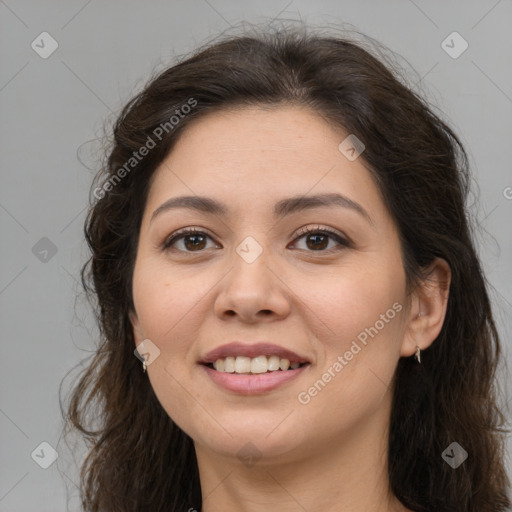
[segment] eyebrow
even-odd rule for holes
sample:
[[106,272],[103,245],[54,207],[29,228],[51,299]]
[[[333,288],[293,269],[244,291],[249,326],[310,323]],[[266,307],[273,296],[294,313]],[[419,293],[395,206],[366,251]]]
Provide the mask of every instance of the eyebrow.
[[[360,204],[345,196],[337,193],[327,193],[323,194],[306,196],[296,196],[280,200],[274,206],[274,216],[278,218],[282,218],[291,214],[315,208],[336,206],[350,209],[356,212],[366,219],[372,225],[374,224],[372,219],[368,213]],[[223,204],[211,198],[200,196],[178,196],[180,197],[171,198],[166,201],[153,212],[150,223],[159,215],[166,211],[183,208],[218,216],[225,216],[229,213],[229,209]]]

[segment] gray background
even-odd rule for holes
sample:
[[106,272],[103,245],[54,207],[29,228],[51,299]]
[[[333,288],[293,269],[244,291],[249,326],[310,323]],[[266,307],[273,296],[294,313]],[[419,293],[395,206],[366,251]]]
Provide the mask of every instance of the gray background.
[[[510,227],[512,208],[512,143],[512,69],[510,65],[512,4],[511,0],[435,1],[285,0],[246,2],[221,0],[141,2],[114,0],[32,1],[0,0],[0,224],[1,228],[0,313],[2,343],[0,413],[0,512],[79,510],[76,469],[72,468],[72,459],[59,436],[62,427],[57,390],[65,374],[93,351],[96,328],[78,285],[79,269],[87,254],[82,229],[98,144],[88,142],[102,135],[102,128],[155,70],[240,21],[267,22],[278,16],[326,26],[345,23],[385,44],[401,56],[419,73],[411,79],[445,114],[467,147],[475,175],[473,213],[478,221],[477,241],[487,274],[509,366],[511,358],[512,253]],[[43,470],[30,455],[45,440],[59,452],[58,462]],[[440,45],[453,30],[459,32],[470,47],[455,60]],[[45,30],[58,42],[58,49],[44,60],[30,46]],[[502,402],[512,406],[509,376]],[[47,237],[58,251],[52,255],[49,242],[40,238]]]

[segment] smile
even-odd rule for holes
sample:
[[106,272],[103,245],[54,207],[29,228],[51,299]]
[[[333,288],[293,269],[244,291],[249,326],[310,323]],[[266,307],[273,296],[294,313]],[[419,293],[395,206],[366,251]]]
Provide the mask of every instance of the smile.
[[280,357],[275,355],[269,356],[262,355],[252,358],[245,356],[241,356],[221,358],[217,359],[214,363],[210,363],[210,367],[214,368],[218,372],[242,374],[260,374],[270,372],[294,370],[307,363],[303,363],[295,362],[291,363],[289,359]]
[[198,362],[212,382],[225,390],[244,395],[255,395],[269,392],[293,380],[309,368],[311,364],[307,358],[298,354],[291,350],[269,342],[250,342],[244,343],[235,341],[214,349],[209,352]]
[[[235,372],[229,373],[225,371],[215,369],[212,364],[204,364],[200,365],[214,384],[225,390],[241,395],[259,395],[271,392],[297,378],[310,367],[310,363],[301,364],[297,367],[293,368],[291,366],[287,369],[270,370],[259,373],[245,372],[237,373]],[[246,361],[241,364],[245,365]]]

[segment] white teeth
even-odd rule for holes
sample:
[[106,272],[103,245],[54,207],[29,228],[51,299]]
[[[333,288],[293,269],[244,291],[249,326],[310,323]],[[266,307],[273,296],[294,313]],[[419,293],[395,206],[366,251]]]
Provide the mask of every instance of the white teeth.
[[224,361],[224,372],[230,373],[234,373],[235,371],[235,358],[233,357],[227,357]]
[[283,370],[287,370],[290,366],[290,361],[287,359],[283,359],[285,358],[281,359],[280,360],[280,369]]
[[266,356],[259,356],[257,357],[252,359],[251,361],[251,365],[250,369],[251,373],[257,374],[258,373],[263,373],[267,372],[268,367],[267,358]]
[[273,355],[268,358],[267,366],[269,371],[274,371],[279,370],[279,368],[280,360],[278,356]]
[[289,359],[279,357],[275,355],[267,357],[263,355],[253,358],[243,356],[220,358],[213,363],[213,367],[218,371],[227,373],[248,374],[246,373],[258,374],[277,371],[285,371],[289,369],[299,369],[300,363],[296,362],[290,363]]
[[237,356],[235,360],[235,373],[247,373],[251,372],[251,358],[243,356]]

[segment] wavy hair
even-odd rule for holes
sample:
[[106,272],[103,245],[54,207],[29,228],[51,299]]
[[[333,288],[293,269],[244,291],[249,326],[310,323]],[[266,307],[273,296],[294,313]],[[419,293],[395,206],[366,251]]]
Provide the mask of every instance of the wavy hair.
[[[309,29],[284,28],[225,37],[203,46],[155,76],[123,108],[114,125],[109,152],[94,181],[84,231],[91,253],[81,272],[83,286],[94,310],[101,335],[92,358],[72,387],[66,411],[61,403],[66,433],[77,432],[87,443],[88,451],[80,472],[80,500],[86,512],[166,511],[201,510],[202,497],[193,442],[164,411],[133,352],[135,346],[129,315],[133,308],[132,279],[141,219],[153,173],[188,126],[208,112],[253,105],[297,105],[311,108],[331,124],[357,136],[367,146],[361,158],[375,179],[384,201],[398,229],[409,292],[428,276],[426,268],[437,256],[447,261],[452,273],[445,321],[438,337],[422,355],[421,366],[409,358],[401,358],[395,372],[390,428],[388,470],[392,491],[405,506],[417,512],[500,512],[509,506],[509,483],[504,466],[504,415],[498,405],[497,367],[501,357],[500,341],[492,313],[487,286],[476,250],[466,205],[471,181],[467,155],[458,137],[422,95],[413,91],[383,58],[378,58],[361,42],[332,35],[315,34]],[[442,460],[442,452],[455,440],[470,454],[467,460],[455,470]],[[162,137],[146,155],[127,169],[126,164],[150,138],[155,140],[160,127]],[[169,128],[170,118],[178,112],[188,112]],[[193,109],[183,109],[192,97],[196,103]]]

